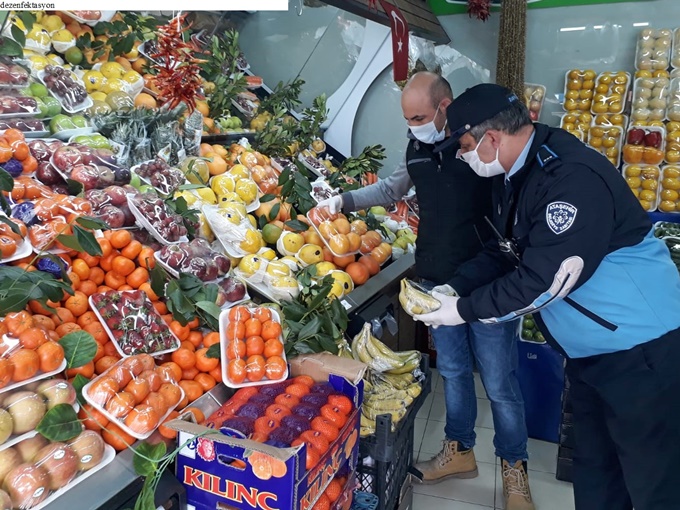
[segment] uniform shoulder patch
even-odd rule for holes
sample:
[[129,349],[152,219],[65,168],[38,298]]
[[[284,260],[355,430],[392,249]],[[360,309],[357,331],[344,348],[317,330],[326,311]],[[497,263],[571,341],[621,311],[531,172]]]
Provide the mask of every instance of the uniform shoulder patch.
[[546,221],[549,228],[557,235],[561,234],[568,230],[574,223],[577,212],[577,208],[569,203],[559,201],[548,204],[546,211]]

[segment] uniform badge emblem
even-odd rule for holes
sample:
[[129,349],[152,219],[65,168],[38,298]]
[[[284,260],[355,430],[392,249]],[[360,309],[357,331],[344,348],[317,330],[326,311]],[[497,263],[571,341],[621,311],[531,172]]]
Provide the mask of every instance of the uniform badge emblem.
[[569,229],[574,223],[577,212],[577,208],[570,204],[565,202],[555,202],[548,204],[546,210],[546,221],[549,228],[557,235],[561,234]]

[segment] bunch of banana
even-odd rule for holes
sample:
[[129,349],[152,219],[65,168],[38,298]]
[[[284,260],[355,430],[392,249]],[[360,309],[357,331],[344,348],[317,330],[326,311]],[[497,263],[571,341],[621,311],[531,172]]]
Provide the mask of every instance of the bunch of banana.
[[399,300],[402,307],[408,314],[412,316],[437,311],[441,306],[441,302],[433,297],[429,294],[418,289],[407,278],[401,279],[401,288],[399,296]]
[[375,430],[375,420],[378,415],[387,414],[391,415],[393,430],[395,426],[407,413],[409,407],[422,391],[422,387],[411,373],[399,375],[384,374],[368,371],[364,381],[364,401],[362,405],[361,428],[362,436],[373,434]]
[[397,375],[411,372],[419,367],[421,355],[419,351],[406,351],[396,353],[371,334],[371,327],[369,323],[366,323],[359,334],[353,339],[351,347],[352,354],[355,359],[366,364],[374,371]]
[[343,358],[354,359],[351,348],[348,342],[343,338],[338,344],[338,356]]

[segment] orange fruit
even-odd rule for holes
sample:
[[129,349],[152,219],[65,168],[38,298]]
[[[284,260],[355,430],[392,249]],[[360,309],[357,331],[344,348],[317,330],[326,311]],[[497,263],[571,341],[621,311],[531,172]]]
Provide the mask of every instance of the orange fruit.
[[242,404],[246,402],[253,396],[259,393],[259,390],[255,387],[245,387],[237,390],[228,402],[234,402]]
[[200,373],[198,369],[194,366],[188,369],[184,369],[182,373],[182,380],[194,380],[195,377]]
[[118,352],[115,345],[112,341],[108,341],[104,346],[103,345],[104,349],[105,356],[112,356],[116,358],[120,360],[121,356]]
[[182,414],[188,412],[192,413],[198,424],[200,424],[205,421],[205,416],[203,412],[199,409],[196,407],[188,407],[183,410]]
[[217,367],[219,363],[219,359],[213,358],[209,358],[206,356],[208,349],[203,347],[195,352],[195,356],[196,360],[195,365],[198,370],[202,372],[209,372]]
[[265,412],[265,416],[279,423],[283,417],[291,414],[291,410],[288,406],[280,404],[273,404],[268,406]]
[[271,320],[269,320],[262,325],[262,331],[261,335],[264,340],[267,340],[275,338],[278,339],[281,335],[282,329],[280,324]]
[[364,264],[357,262],[353,262],[345,267],[345,272],[347,272],[355,285],[361,285],[365,283],[370,277],[370,273],[368,267]]
[[264,353],[265,344],[261,336],[250,336],[246,341],[246,355],[249,356],[256,355],[260,355]]
[[108,335],[105,330],[101,323],[97,322],[93,322],[87,325],[82,329],[92,335],[97,342],[103,346],[103,345],[107,343],[109,339]]
[[[36,314],[37,315],[33,315],[33,320],[35,327],[43,329],[45,331],[54,331],[56,328],[54,322],[48,317],[44,315],[40,315]],[[7,333],[6,331],[1,334]]]
[[347,396],[343,395],[330,395],[328,398],[328,404],[339,409],[343,414],[348,415],[352,412],[354,406],[351,400]]
[[196,350],[203,342],[203,334],[199,331],[191,331],[188,336],[186,341],[192,344]]
[[194,353],[188,349],[184,348],[180,348],[172,353],[172,361],[178,365],[181,369],[186,370],[190,369],[194,367],[196,362],[196,357]]
[[113,366],[119,359],[113,356],[105,355],[95,362],[95,370],[96,374],[103,374],[107,370]]
[[91,270],[90,266],[82,258],[78,258],[73,261],[72,266],[72,271],[76,273],[82,279],[80,280],[85,280],[89,279],[90,274]]
[[135,263],[131,260],[121,255],[114,257],[112,264],[112,271],[121,276],[125,277],[131,274],[135,269]]
[[180,388],[177,384],[166,382],[161,385],[158,392],[163,398],[168,407],[172,407],[176,406],[178,402],[182,399],[182,392]]
[[106,404],[105,408],[108,413],[117,418],[125,417],[134,407],[135,401],[135,397],[131,394],[124,391],[114,395]]
[[[345,255],[343,256],[333,256],[332,262],[339,268],[344,268],[355,261],[355,255]],[[342,253],[336,247],[331,247],[335,253]]]
[[334,423],[327,419],[320,416],[316,416],[311,423],[312,430],[320,432],[331,443],[336,440],[339,435],[339,429]]
[[17,337],[24,331],[34,326],[32,316],[24,310],[21,311],[8,313],[5,317],[4,323],[8,331],[12,336]]
[[47,333],[44,329],[37,327],[31,327],[22,332],[19,336],[19,342],[23,348],[35,350],[50,339]]
[[269,358],[273,356],[279,356],[283,353],[284,349],[282,342],[278,338],[273,338],[266,341],[264,345],[264,349],[263,353],[266,358]]
[[133,239],[122,249],[120,251],[121,255],[131,260],[135,260],[141,252],[143,248],[142,244],[138,241]]
[[315,384],[315,382],[313,378],[307,375],[300,375],[291,380],[293,381],[291,382],[298,384],[303,384],[309,388],[313,387]]
[[109,420],[100,412],[90,404],[85,404],[78,413],[78,417],[81,421],[86,429],[95,431],[99,431],[109,424]]
[[232,360],[246,357],[247,349],[247,345],[245,341],[239,340],[234,340],[228,343],[226,350],[228,360]]
[[305,442],[310,444],[321,454],[325,453],[330,447],[330,443],[321,432],[312,430],[307,430],[300,435],[300,438]]
[[121,249],[127,246],[132,240],[131,233],[127,230],[116,230],[113,231],[109,240],[112,247],[117,249]]
[[156,365],[155,359],[149,354],[142,353],[134,356],[141,364],[143,371],[147,370],[151,370],[155,369]]
[[118,392],[120,388],[118,382],[113,378],[109,376],[103,376],[93,382],[88,390],[88,396],[96,405],[105,406],[109,400],[113,398]]
[[167,403],[165,399],[160,393],[156,392],[151,392],[142,402],[142,404],[151,406],[158,412],[159,416],[163,416],[167,412],[168,408]]
[[329,499],[330,503],[334,503],[338,499],[342,493],[343,487],[344,484],[337,478],[334,478],[329,484],[324,492],[324,493]]
[[76,290],[73,296],[69,297],[66,301],[64,306],[76,317],[80,316],[87,312],[89,307],[88,298],[82,291]]
[[148,283],[149,277],[149,273],[147,269],[141,267],[137,267],[127,276],[126,281],[128,285],[135,289],[139,289],[142,284]]
[[310,388],[306,384],[300,383],[294,383],[287,386],[285,392],[288,394],[293,395],[300,398],[306,395],[310,392]]
[[153,305],[156,311],[162,316],[168,313],[167,305],[161,301],[157,301],[153,303]]
[[135,401],[135,405],[139,404],[147,397],[150,392],[150,385],[149,381],[141,377],[137,377],[131,381],[125,388],[125,392],[127,392],[133,395]]
[[246,363],[246,369],[248,380],[252,382],[259,381],[264,377],[265,373],[265,365],[266,363],[264,357],[260,355],[252,355],[247,358]]
[[145,363],[137,356],[130,356],[132,357],[125,358],[122,363],[122,366],[129,368],[133,376],[137,376],[141,374],[141,373],[145,368]]
[[171,421],[177,418],[180,414],[176,411],[172,411],[158,428],[160,435],[168,439],[174,439],[178,436],[178,432],[172,429],[167,428],[164,423]]
[[105,273],[103,269],[99,267],[93,267],[90,271],[90,277],[89,279],[97,285],[101,285],[104,281],[105,275]]
[[117,251],[113,251],[108,255],[100,258],[99,266],[103,271],[108,272],[112,270],[113,265],[113,261],[119,254]]
[[[159,300],[159,296],[154,292],[149,282],[143,282],[138,288],[146,294],[152,302],[156,302]],[[139,268],[137,269],[141,269],[143,268]]]
[[73,322],[69,323],[65,323],[57,327],[55,330],[59,337],[60,338],[69,334],[70,333],[81,330],[82,328]]
[[129,435],[116,425],[109,423],[102,431],[102,438],[105,442],[113,447],[117,451],[121,451],[131,446],[136,440],[133,436]]
[[170,324],[170,329],[175,336],[181,341],[183,341],[187,339],[190,332],[190,329],[188,325],[182,326],[178,321],[174,320]]
[[40,366],[40,359],[37,352],[29,349],[25,349],[21,348],[10,355],[9,360],[14,367],[12,378],[13,381],[18,382],[26,380],[36,375]]
[[111,253],[113,249],[110,241],[106,238],[97,238],[97,241],[99,245],[102,252],[102,253],[101,257],[105,257],[111,254]]
[[94,282],[90,280],[85,280],[80,282],[80,285],[78,290],[84,294],[88,297],[97,292],[97,287],[98,285]]
[[203,339],[203,346],[207,348],[208,348],[213,345],[220,342],[220,337],[218,332],[211,332],[207,334],[206,334]]
[[124,276],[118,274],[111,270],[106,273],[104,281],[106,285],[112,289],[117,290],[121,288],[122,286],[126,284],[126,280]]
[[309,470],[316,466],[320,459],[319,455],[315,452],[313,448],[306,448],[306,469]]
[[275,429],[279,426],[279,421],[266,416],[261,417],[256,419],[254,425],[255,431],[261,433],[268,435]]
[[272,315],[271,310],[265,307],[260,307],[253,312],[252,316],[257,319],[262,323],[272,320]]
[[267,358],[265,366],[265,374],[269,380],[279,380],[283,378],[285,374],[286,368],[286,362],[279,356],[272,356]]
[[153,431],[159,425],[160,418],[156,410],[152,406],[146,405],[139,405],[131,410],[125,419],[125,424],[129,429],[138,434],[146,434]]
[[231,309],[229,313],[229,322],[245,322],[251,318],[251,314],[247,307],[243,306],[236,306]]
[[198,382],[191,380],[183,380],[179,382],[180,387],[185,391],[185,395],[190,403],[196,400],[202,396],[204,392],[203,387]]
[[218,363],[217,367],[209,372],[209,376],[210,375],[215,379],[217,383],[222,383],[223,381],[222,370],[221,363]]
[[66,375],[68,378],[75,377],[75,375],[79,374],[89,379],[94,375],[94,362],[90,360],[90,362],[80,367],[70,369],[66,371]]
[[142,372],[137,378],[145,380],[149,383],[149,388],[151,392],[157,392],[163,382],[159,374],[153,369],[147,369]]
[[184,341],[180,343],[180,345],[181,348],[185,348],[193,352],[195,352],[196,348],[195,348],[194,344],[193,344],[187,340]]
[[203,388],[203,392],[209,391],[213,389],[217,384],[217,382],[210,374],[200,373],[194,377],[194,381],[201,385],[201,388]]
[[245,340],[245,327],[244,323],[240,322],[230,322],[226,328],[226,336],[227,340],[234,340],[236,339],[241,340]]
[[168,362],[162,364],[160,368],[166,368],[168,371],[157,370],[162,379],[168,381],[167,376],[168,376],[177,383],[181,379],[182,373],[182,368],[174,362]]
[[228,362],[227,369],[227,376],[231,382],[237,384],[241,383],[245,380],[246,376],[246,364],[244,359],[241,358],[237,359],[232,359]]
[[10,236],[0,235],[0,256],[3,258],[7,258],[13,256],[17,249],[17,241],[9,237]]
[[250,318],[245,323],[245,337],[260,336],[262,329],[262,323],[258,319]]
[[147,247],[143,247],[139,253],[137,257],[137,261],[139,266],[149,270],[154,268],[156,263],[154,255],[154,249]]
[[64,359],[64,351],[61,345],[56,342],[50,340],[50,341],[44,343],[38,347],[37,351],[40,361],[40,370],[43,372],[51,372],[58,369]]
[[14,366],[12,362],[8,359],[0,359],[0,388],[7,386],[12,380],[14,371]]

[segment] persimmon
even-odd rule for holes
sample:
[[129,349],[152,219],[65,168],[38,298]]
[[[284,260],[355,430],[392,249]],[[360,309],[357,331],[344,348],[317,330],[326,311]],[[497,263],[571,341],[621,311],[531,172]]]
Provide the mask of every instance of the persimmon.
[[34,326],[23,331],[19,336],[19,341],[22,347],[28,349],[32,349],[34,350],[49,340],[49,337],[44,329]]

